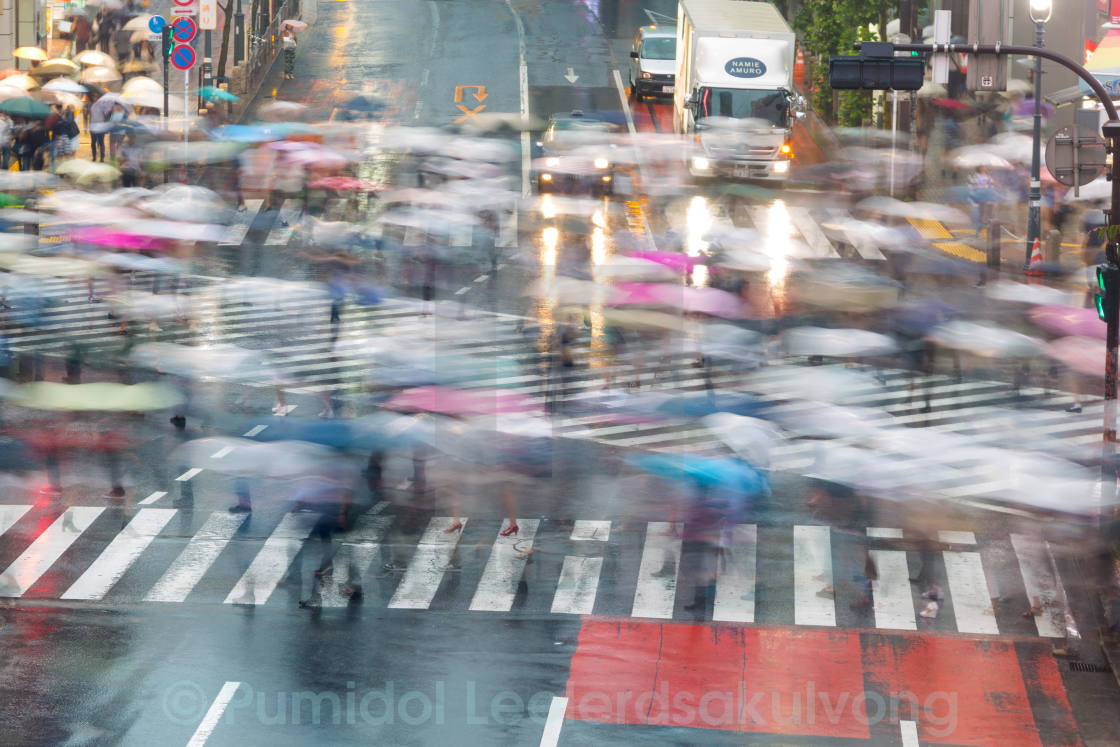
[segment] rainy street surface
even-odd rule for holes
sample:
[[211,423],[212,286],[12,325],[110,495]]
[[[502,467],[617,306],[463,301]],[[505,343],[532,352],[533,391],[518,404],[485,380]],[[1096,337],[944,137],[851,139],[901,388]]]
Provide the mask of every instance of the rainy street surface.
[[[1107,655],[1120,636],[1114,452],[1102,444],[1104,331],[1088,292],[1082,228],[1100,220],[1097,202],[1076,200],[1056,254],[1023,275],[1022,240],[1004,242],[1003,266],[989,268],[974,208],[1022,233],[1022,133],[955,143],[936,128],[924,153],[793,117],[789,178],[761,182],[695,174],[700,138],[675,136],[672,96],[637,98],[631,90],[631,44],[641,25],[672,26],[678,5],[668,0],[307,0],[290,80],[282,61],[241,123],[199,122],[188,148],[151,121],[128,145],[149,170],[135,189],[44,172],[0,172],[0,190],[27,192],[23,211],[0,207],[4,375],[0,399],[0,745],[713,745],[1047,747],[1120,745],[1120,691]],[[1000,178],[988,184],[968,175],[982,152]]]

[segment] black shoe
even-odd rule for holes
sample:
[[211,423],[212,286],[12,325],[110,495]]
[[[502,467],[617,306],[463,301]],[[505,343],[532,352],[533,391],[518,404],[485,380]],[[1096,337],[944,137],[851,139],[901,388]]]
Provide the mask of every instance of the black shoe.
[[239,504],[230,507],[228,511],[235,514],[240,513],[248,513],[252,511],[251,507],[245,505]]
[[1078,405],[1073,405],[1067,408],[1066,407],[1066,412],[1071,413],[1082,413],[1082,406]]
[[170,422],[173,426],[179,430],[184,430],[186,422],[185,417],[181,415],[177,415],[170,418]]

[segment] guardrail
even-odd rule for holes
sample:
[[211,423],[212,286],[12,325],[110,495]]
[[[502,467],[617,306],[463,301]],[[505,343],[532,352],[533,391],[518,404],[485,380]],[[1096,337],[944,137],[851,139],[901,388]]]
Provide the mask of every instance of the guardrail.
[[287,0],[280,7],[268,26],[260,35],[249,32],[249,53],[245,61],[245,98],[251,98],[267,76],[276,58],[283,51],[280,25],[283,20],[297,18],[300,11],[300,0]]

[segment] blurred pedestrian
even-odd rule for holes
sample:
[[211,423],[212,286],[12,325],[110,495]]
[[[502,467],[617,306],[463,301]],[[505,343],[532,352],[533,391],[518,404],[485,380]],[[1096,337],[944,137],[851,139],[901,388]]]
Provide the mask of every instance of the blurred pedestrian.
[[294,72],[297,43],[295,32],[289,27],[284,27],[282,34],[282,42],[284,58],[284,79],[289,80],[294,79]]

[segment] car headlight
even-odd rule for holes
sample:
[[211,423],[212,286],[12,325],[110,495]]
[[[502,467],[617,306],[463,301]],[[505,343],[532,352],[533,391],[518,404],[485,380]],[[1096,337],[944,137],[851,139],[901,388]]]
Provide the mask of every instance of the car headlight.
[[541,181],[546,182],[550,182],[552,179],[552,175],[548,173],[543,173],[540,177]]
[[554,157],[546,158],[546,165],[550,168],[555,168],[559,166],[560,162],[559,158]]
[[605,158],[596,158],[593,163],[593,164],[596,169],[605,169],[609,168],[610,164],[609,160]]
[[692,162],[693,168],[697,170],[708,170],[710,167],[710,162],[708,158],[704,157],[693,157]]
[[647,80],[652,78],[652,77],[651,73],[646,72],[642,72],[640,77]]
[[789,166],[790,161],[775,161],[774,164],[774,173],[779,174],[783,174],[788,172]]
[[603,175],[601,178],[602,182],[607,183],[609,183],[612,179],[613,178],[609,175]]

